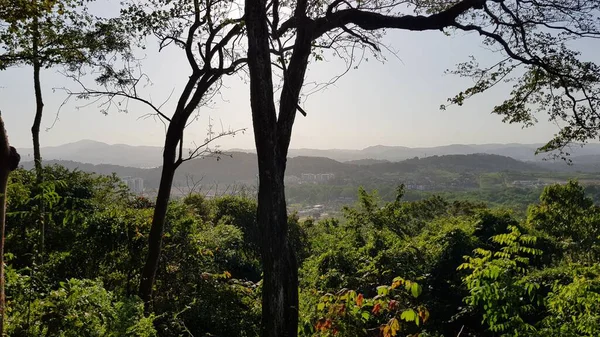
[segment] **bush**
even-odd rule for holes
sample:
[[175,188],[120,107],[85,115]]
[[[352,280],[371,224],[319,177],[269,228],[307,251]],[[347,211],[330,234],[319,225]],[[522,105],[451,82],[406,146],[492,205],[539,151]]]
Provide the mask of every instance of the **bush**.
[[[59,288],[30,301],[22,294],[11,292],[12,300],[8,302],[8,309],[9,315],[7,331],[9,336],[46,336],[69,337],[149,337],[156,336],[156,332],[153,327],[153,316],[143,317],[143,305],[138,298],[132,298],[116,299],[112,292],[105,290],[99,281],[71,279],[65,282],[61,282]],[[8,273],[8,288],[14,291],[18,289],[18,284],[25,285],[28,280],[18,280],[24,277],[14,273]]]

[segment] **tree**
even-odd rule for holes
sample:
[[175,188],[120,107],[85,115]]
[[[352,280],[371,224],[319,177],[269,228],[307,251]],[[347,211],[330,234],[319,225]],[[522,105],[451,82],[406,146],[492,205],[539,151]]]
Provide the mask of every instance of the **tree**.
[[592,262],[597,260],[598,256],[597,240],[600,235],[600,209],[594,205],[593,200],[585,194],[584,187],[573,180],[564,185],[557,184],[546,187],[540,196],[540,203],[529,207],[527,221],[529,226],[546,234],[567,254],[575,260],[587,260]]
[[471,272],[462,279],[470,293],[464,300],[468,306],[481,308],[483,322],[488,326],[492,333],[497,333],[503,336],[517,336],[521,334],[530,334],[536,329],[524,318],[534,310],[537,303],[535,297],[539,285],[523,277],[527,272],[531,257],[543,255],[543,251],[530,247],[536,243],[537,237],[521,233],[517,227],[509,226],[509,233],[495,235],[491,238],[492,242],[501,246],[500,251],[492,251],[480,248],[474,250],[474,256],[466,256],[464,263],[459,266],[457,270],[467,270]]
[[3,335],[4,331],[5,300],[4,285],[4,252],[5,232],[6,210],[6,196],[9,173],[17,168],[20,160],[20,156],[14,147],[10,146],[2,117],[0,116],[0,335]]
[[133,101],[141,103],[151,110],[150,115],[155,115],[167,125],[164,146],[161,176],[149,238],[149,250],[140,281],[139,294],[146,304],[148,310],[160,257],[163,232],[175,171],[182,163],[196,158],[221,154],[208,146],[216,140],[240,132],[244,129],[215,131],[209,126],[208,136],[204,141],[194,147],[188,154],[184,153],[184,130],[195,118],[194,114],[202,106],[208,103],[219,90],[222,76],[235,73],[244,65],[246,59],[240,56],[237,48],[243,28],[243,19],[230,16],[235,14],[235,2],[228,0],[185,1],[157,0],[148,3],[140,4],[133,2],[122,10],[121,24],[132,29],[137,35],[157,37],[160,43],[160,49],[172,44],[184,50],[191,71],[184,88],[180,94],[174,112],[169,116],[163,110],[163,104],[157,105],[140,95],[139,86],[144,84],[147,77],[132,58],[122,64],[103,62],[97,64],[103,71],[96,81],[102,87],[98,89],[89,88],[78,76],[71,76],[84,90],[77,92],[66,90],[70,95],[85,99],[94,98],[99,99],[105,113],[114,106],[117,110],[123,101]]
[[486,45],[499,48],[503,59],[490,66],[481,66],[475,58],[458,66],[454,73],[476,79],[475,84],[448,100],[452,104],[461,105],[467,99],[503,82],[514,83],[509,99],[494,107],[492,112],[504,117],[503,121],[509,123],[520,123],[528,128],[538,122],[537,114],[547,115],[550,121],[560,126],[560,131],[543,146],[538,149],[536,153],[550,152],[552,158],[567,159],[572,142],[585,143],[600,136],[599,102],[600,92],[600,69],[596,63],[586,60],[580,51],[573,48],[580,41],[600,39],[599,13],[600,3],[596,1],[584,1],[568,0],[559,4],[553,1],[532,1],[515,0],[511,1],[484,1],[483,12],[491,26],[487,27],[477,22],[455,25],[458,29],[476,32],[482,36]]
[[[253,122],[259,169],[258,222],[264,239],[262,252],[264,268],[263,301],[263,336],[297,336],[297,276],[295,258],[288,239],[283,177],[296,111],[306,114],[299,104],[309,58],[321,59],[322,50],[332,50],[334,55],[346,55],[350,67],[355,60],[354,49],[368,49],[376,55],[381,55],[381,37],[385,28],[415,31],[436,30],[454,30],[479,33],[484,42],[502,56],[502,61],[482,71],[473,62],[459,65],[456,73],[477,79],[476,84],[449,101],[461,105],[465,98],[486,90],[504,80],[515,80],[516,88],[505,101],[493,111],[510,113],[517,120],[526,120],[533,110],[530,103],[551,104],[539,108],[563,116],[569,109],[580,114],[581,104],[588,104],[587,114],[598,103],[597,85],[588,90],[590,84],[596,84],[597,70],[593,63],[579,61],[577,52],[568,48],[568,42],[580,38],[595,38],[599,2],[574,0],[558,3],[552,0],[517,0],[407,1],[387,0],[335,1],[321,2],[302,0],[284,2],[277,0],[246,0],[245,17],[248,39],[248,61]],[[273,74],[275,69],[281,77],[278,108],[275,104]],[[508,76],[525,70],[525,76],[514,78]]]
[[76,70],[81,64],[89,63],[97,59],[104,59],[113,53],[128,53],[129,45],[121,33],[110,21],[96,17],[90,14],[84,4],[88,1],[68,0],[0,0],[0,20],[3,24],[0,28],[0,46],[4,52],[0,56],[0,70],[11,66],[30,65],[33,69],[33,76],[36,110],[33,124],[31,129],[32,133],[35,167],[39,182],[42,175],[42,167],[39,135],[44,105],[40,74],[42,69],[58,66],[65,66],[71,70]]

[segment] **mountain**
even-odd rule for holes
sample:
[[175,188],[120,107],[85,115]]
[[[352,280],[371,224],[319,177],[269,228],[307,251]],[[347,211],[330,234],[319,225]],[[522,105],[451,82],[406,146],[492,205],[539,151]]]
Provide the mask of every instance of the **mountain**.
[[[420,147],[412,148],[401,146],[388,146],[380,145],[368,147],[360,150],[349,150],[329,149],[325,150],[317,149],[289,149],[289,156],[294,157],[298,156],[325,157],[344,162],[350,162],[367,159],[390,161],[395,162],[417,157],[421,158],[433,156],[477,154],[478,153],[499,155],[509,157],[523,161],[541,161],[549,156],[546,154],[535,155],[535,150],[544,144],[522,144],[512,143],[510,144],[455,144],[443,146],[431,147]],[[572,146],[568,151],[572,157],[592,155],[600,155],[600,144],[588,144],[583,147],[576,145]],[[247,150],[237,149],[236,151],[253,153],[253,150]]]
[[596,173],[600,172],[600,155],[580,155],[582,156],[571,157],[567,157],[572,161],[569,163],[564,162],[566,161],[560,160],[550,160],[538,163],[543,168],[553,171],[566,172],[575,172]]
[[[42,158],[45,160],[63,160],[94,164],[111,164],[136,167],[155,167],[159,165],[162,157],[162,148],[150,146],[134,146],[123,144],[118,144],[110,145],[105,143],[89,140],[82,140],[77,142],[56,146],[41,148]],[[21,156],[22,160],[33,160],[33,150],[28,148],[24,149],[17,149]]]
[[[400,182],[447,184],[460,181],[463,186],[471,186],[476,183],[476,177],[481,174],[497,172],[542,172],[547,171],[536,164],[519,161],[505,156],[482,154],[435,156],[424,158],[415,158],[397,162],[374,162],[370,164],[362,164],[346,163],[323,157],[294,157],[287,160],[287,176],[295,176],[299,178],[304,174],[333,173],[337,182],[345,184],[357,184],[379,182],[396,184]],[[174,180],[174,188],[183,188],[195,182],[206,185],[256,184],[257,170],[257,160],[255,154],[236,152],[225,157],[197,159],[186,162],[177,170]],[[146,188],[153,189],[158,187],[161,171],[161,167],[149,168],[140,168],[106,164],[95,165],[70,161],[45,161],[45,165],[58,164],[74,169],[101,174],[115,174],[121,177],[130,176],[144,178]],[[33,162],[23,162],[23,168],[29,169],[33,168]]]
[[368,169],[377,174],[398,173],[409,173],[426,170],[431,171],[446,171],[456,173],[484,173],[510,171],[519,172],[529,172],[544,171],[544,169],[535,164],[521,161],[505,156],[486,154],[469,154],[467,155],[459,155],[433,156],[419,159],[419,158],[408,159],[400,162],[391,162],[369,165]]
[[390,161],[386,160],[374,159],[366,158],[368,159],[360,159],[354,160],[346,161],[344,162],[348,164],[361,165],[370,165],[383,163],[387,163]]
[[[543,144],[516,144],[472,144],[468,145],[456,144],[443,146],[411,148],[402,146],[386,146],[380,145],[368,147],[361,150],[327,149],[289,149],[289,157],[318,157],[331,159],[340,162],[347,162],[351,164],[363,165],[370,162],[364,160],[381,161],[396,162],[417,157],[422,158],[447,155],[490,154],[504,156],[523,161],[532,161],[541,162],[546,155],[535,156],[535,150]],[[44,160],[62,160],[93,164],[109,164],[132,167],[157,167],[161,165],[162,155],[162,147],[148,146],[134,146],[122,144],[111,145],[100,142],[88,140],[83,140],[73,143],[51,147],[43,147],[41,151]],[[584,147],[576,146],[569,149],[572,159],[584,156],[599,159],[596,163],[600,163],[600,144],[588,144]],[[32,160],[32,149],[18,149],[23,161]],[[255,153],[251,150],[230,149],[230,153]]]

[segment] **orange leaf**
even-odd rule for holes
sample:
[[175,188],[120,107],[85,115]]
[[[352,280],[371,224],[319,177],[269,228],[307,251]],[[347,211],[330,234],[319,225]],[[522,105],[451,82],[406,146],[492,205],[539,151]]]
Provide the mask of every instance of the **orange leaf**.
[[428,310],[426,308],[421,307],[419,310],[418,314],[421,319],[423,322],[424,323],[428,320],[429,316],[430,315]]
[[361,294],[359,294],[356,299],[356,302],[357,306],[362,307],[364,299],[363,295]]
[[376,315],[380,312],[381,308],[381,304],[379,303],[375,304],[375,305],[372,310],[372,313]]
[[403,280],[398,278],[394,280],[391,286],[391,289],[395,289],[402,285],[403,284]]
[[382,333],[384,337],[389,337],[393,336],[391,334],[391,330],[390,326],[386,325],[382,327]]

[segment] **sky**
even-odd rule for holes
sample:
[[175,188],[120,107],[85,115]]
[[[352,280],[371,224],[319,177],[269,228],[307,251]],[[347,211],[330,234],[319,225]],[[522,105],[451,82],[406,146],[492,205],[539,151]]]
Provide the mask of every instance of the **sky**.
[[[389,54],[385,63],[370,59],[348,73],[332,86],[309,97],[303,104],[308,116],[297,115],[290,148],[343,149],[359,149],[376,145],[425,147],[454,144],[513,143],[541,143],[550,139],[558,130],[557,126],[548,122],[541,115],[539,124],[532,128],[524,129],[519,125],[503,124],[501,116],[489,114],[493,107],[507,97],[510,87],[496,88],[470,100],[463,107],[451,107],[444,111],[438,109],[447,99],[468,86],[472,81],[444,73],[473,54],[484,64],[499,56],[482,47],[478,35],[461,33],[449,37],[439,32],[419,32],[389,31],[384,42],[395,50],[397,57]],[[143,119],[149,110],[142,105],[131,104],[127,113],[113,112],[103,116],[98,105],[85,101],[70,101],[59,109],[66,97],[65,92],[57,88],[78,88],[74,83],[66,79],[55,69],[44,69],[41,75],[45,104],[41,136],[41,146],[54,146],[86,139],[116,144],[163,146],[165,131],[163,124],[151,118]],[[247,129],[246,133],[219,140],[219,145],[225,149],[235,148],[254,149],[248,84],[237,76],[225,78],[222,94],[212,106],[199,109],[199,119],[185,131],[186,147],[204,140],[209,118],[217,128]],[[35,108],[31,67],[22,67],[0,72],[0,110],[4,119],[11,144],[17,147],[31,147],[31,129]],[[182,51],[174,47],[159,53],[153,41],[149,40],[149,46],[144,52],[143,67],[153,83],[142,90],[142,95],[156,102],[163,102],[173,90],[173,96],[163,109],[167,113],[172,113],[177,97],[191,71]],[[328,61],[311,64],[307,73],[306,82],[325,82],[344,70],[344,62],[328,56]]]

